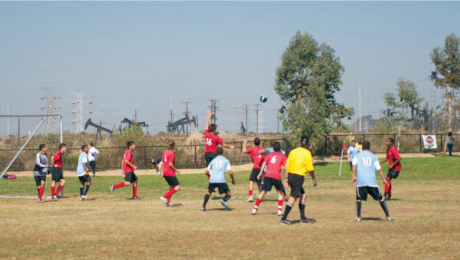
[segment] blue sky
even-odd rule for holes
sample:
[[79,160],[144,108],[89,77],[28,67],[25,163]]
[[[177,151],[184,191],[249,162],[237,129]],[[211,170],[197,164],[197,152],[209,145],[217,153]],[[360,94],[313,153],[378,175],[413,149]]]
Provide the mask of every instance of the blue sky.
[[[85,104],[84,109],[95,113],[84,115],[84,122],[90,117],[95,121],[102,120],[109,129],[125,118],[133,118],[135,109],[139,115],[138,120],[150,123],[149,132],[164,131],[169,117],[170,95],[176,119],[182,118],[186,106],[181,102],[190,101],[189,110],[199,117],[200,128],[204,127],[205,115],[211,99],[217,99],[219,108],[217,115],[220,130],[234,131],[234,107],[248,104],[251,108],[251,130],[255,130],[255,104],[259,104],[259,95],[268,95],[268,102],[259,107],[265,114],[265,131],[276,131],[276,110],[283,104],[274,92],[275,70],[280,64],[280,56],[297,30],[311,34],[318,42],[325,42],[334,48],[345,68],[342,89],[335,97],[349,107],[358,108],[358,85],[369,88],[369,103],[363,105],[374,118],[379,116],[379,110],[384,108],[383,94],[388,91],[395,91],[397,78],[404,77],[415,82],[421,94],[428,102],[434,85],[427,79],[432,67],[429,55],[432,49],[443,44],[445,36],[453,32],[460,36],[459,2],[0,2],[0,85],[2,90],[0,112],[6,115],[6,103],[10,104],[10,114],[37,114],[45,103],[39,98],[45,94],[41,87],[55,87],[55,94],[62,98],[56,102],[65,121],[64,129],[75,131],[71,91],[84,91],[86,100],[95,103],[90,106]],[[24,120],[20,129],[31,130],[36,120]],[[0,119],[0,135],[6,135],[6,119]],[[10,121],[10,132],[17,132],[15,119]],[[437,90],[437,104],[441,102],[441,90]]]

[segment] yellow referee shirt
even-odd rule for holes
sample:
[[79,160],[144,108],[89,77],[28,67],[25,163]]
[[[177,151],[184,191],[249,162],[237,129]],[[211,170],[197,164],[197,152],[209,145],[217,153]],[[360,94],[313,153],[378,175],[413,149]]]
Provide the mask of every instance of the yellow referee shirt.
[[362,144],[357,143],[356,145],[360,148],[360,152],[362,152]]
[[311,152],[306,149],[302,147],[300,147],[293,149],[289,154],[288,161],[287,159],[286,166],[288,169],[289,174],[296,174],[302,176],[306,176],[307,172],[314,171],[314,168],[312,163],[312,159]]

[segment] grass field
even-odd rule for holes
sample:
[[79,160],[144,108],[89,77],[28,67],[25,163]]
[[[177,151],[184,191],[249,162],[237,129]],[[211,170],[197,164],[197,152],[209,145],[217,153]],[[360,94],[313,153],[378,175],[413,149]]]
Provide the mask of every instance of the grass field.
[[[299,209],[295,206],[289,218],[295,224],[288,226],[279,225],[279,218],[276,214],[277,205],[275,193],[269,193],[255,217],[250,214],[254,203],[246,203],[248,172],[236,172],[236,186],[231,186],[233,197],[228,204],[233,210],[225,212],[215,196],[208,204],[208,212],[201,212],[200,209],[208,181],[204,175],[183,175],[178,177],[183,188],[173,196],[174,207],[164,208],[159,198],[168,190],[162,176],[140,176],[139,195],[143,199],[139,201],[126,200],[131,196],[131,187],[116,190],[115,195],[110,195],[108,184],[121,182],[121,177],[96,177],[89,193],[90,201],[78,201],[79,184],[74,176],[65,176],[68,182],[63,199],[39,204],[33,199],[0,199],[0,258],[13,259],[224,259],[344,259],[352,258],[369,259],[460,259],[460,200],[458,194],[460,182],[460,157],[404,159],[400,177],[392,183],[395,200],[387,202],[393,222],[385,222],[385,216],[377,202],[372,200],[363,203],[362,210],[363,222],[354,223],[355,211],[354,206],[355,192],[348,165],[344,165],[342,177],[337,176],[339,164],[326,164],[314,165],[319,185],[313,189],[311,181],[304,183],[308,196],[306,207],[307,217],[317,219],[315,224],[299,224]],[[9,180],[0,180],[0,195],[36,195],[35,191],[21,190],[25,187],[30,187],[31,177],[24,177],[21,186],[16,182]],[[45,191],[49,196],[49,183]]]

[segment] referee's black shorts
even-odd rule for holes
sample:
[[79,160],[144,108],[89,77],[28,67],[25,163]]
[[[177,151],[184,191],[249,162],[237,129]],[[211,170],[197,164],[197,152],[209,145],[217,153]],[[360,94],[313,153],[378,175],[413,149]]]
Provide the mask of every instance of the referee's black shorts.
[[288,177],[288,181],[290,188],[291,186],[291,191],[290,196],[294,197],[298,197],[306,193],[305,192],[304,188],[303,190],[304,176],[289,173]]

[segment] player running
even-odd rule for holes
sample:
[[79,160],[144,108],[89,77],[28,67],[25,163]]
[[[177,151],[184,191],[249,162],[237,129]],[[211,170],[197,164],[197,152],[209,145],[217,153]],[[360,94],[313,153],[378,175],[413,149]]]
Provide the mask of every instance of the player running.
[[[77,170],[77,175],[81,184],[80,187],[80,200],[88,200],[87,196],[86,196],[90,186],[91,186],[91,178],[89,172],[88,163],[89,165],[89,160],[88,155],[89,149],[88,145],[83,145],[81,149],[82,149],[82,153],[79,156]],[[86,187],[85,185],[86,182]]]
[[300,138],[300,147],[293,149],[290,153],[286,165],[288,172],[286,173],[285,184],[286,187],[291,187],[291,191],[290,196],[286,205],[284,214],[280,222],[283,225],[289,225],[291,224],[287,217],[296,201],[300,197],[299,206],[301,217],[300,223],[312,223],[316,221],[306,218],[305,213],[305,202],[307,197],[305,191],[302,186],[307,172],[309,172],[313,183],[313,187],[317,186],[313,165],[312,160],[311,152],[307,149],[310,144],[308,136],[305,135]]
[[210,177],[209,183],[208,190],[204,198],[203,207],[202,205],[201,211],[206,211],[206,205],[213,191],[214,193],[217,186],[219,194],[224,194],[225,192],[225,197],[223,199],[219,200],[226,210],[230,210],[226,203],[231,197],[230,190],[226,182],[225,177],[225,171],[228,171],[232,180],[232,184],[235,185],[235,181],[229,160],[223,156],[224,149],[221,147],[217,147],[217,157],[211,161],[209,165],[206,170],[206,175]]
[[389,161],[388,174],[387,172],[386,180],[387,184],[385,186],[385,191],[384,195],[386,199],[391,200],[392,198],[392,188],[391,181],[394,177],[395,180],[398,177],[401,170],[401,157],[397,149],[394,145],[394,139],[390,138],[388,138],[386,142],[387,150],[386,158],[379,163],[382,164],[387,161]]
[[163,153],[162,160],[162,166],[161,171],[165,180],[170,185],[170,190],[164,195],[160,198],[164,203],[164,207],[173,206],[170,202],[172,195],[180,190],[180,184],[176,176],[176,173],[180,175],[180,171],[175,168],[175,152],[174,154],[175,142],[173,141],[167,141],[167,150]]
[[113,195],[115,189],[119,188],[133,184],[133,197],[129,200],[140,200],[141,198],[137,196],[137,189],[138,179],[134,171],[138,169],[139,168],[134,165],[134,159],[133,152],[135,149],[135,143],[131,141],[130,140],[127,144],[128,149],[125,152],[121,163],[122,173],[124,176],[125,181],[115,185],[110,185],[110,189]]
[[212,114],[209,110],[207,113],[208,117],[206,122],[205,137],[205,153],[206,167],[210,165],[208,164],[217,156],[216,151],[218,147],[218,143],[219,144],[226,148],[234,149],[234,146],[225,144],[220,137],[215,134],[217,129],[217,125],[215,124],[209,124]]
[[361,147],[356,146],[356,141],[354,140],[352,140],[352,144],[347,150],[347,155],[350,166],[350,169],[352,169],[352,164],[353,158],[355,158],[357,154],[361,151],[360,148]]
[[[381,195],[375,174],[376,171],[379,171],[385,185],[387,185],[384,175],[378,160],[377,156],[369,151],[370,147],[369,141],[363,141],[363,152],[359,153],[353,160],[352,174],[353,178],[353,183],[356,184],[356,208],[357,216],[354,221],[361,222],[361,202],[362,200],[366,201],[369,193],[374,200],[378,200],[382,208],[386,215],[387,221],[392,221],[393,219],[389,214],[387,206],[385,202],[385,198]],[[355,174],[357,170],[357,176]]]
[[[262,183],[262,190],[257,199],[254,207],[251,214],[255,215],[257,213],[259,206],[262,200],[266,193],[272,189],[272,186],[275,186],[278,194],[278,215],[280,216],[284,213],[282,212],[283,200],[283,185],[281,179],[281,170],[283,167],[287,178],[286,156],[280,152],[281,146],[279,142],[275,142],[273,146],[274,152],[270,153],[266,156],[264,161],[262,165],[262,169],[267,166],[266,170],[265,177]],[[263,171],[260,168],[257,178],[259,180],[261,179]]]
[[36,154],[35,159],[35,165],[33,171],[34,179],[36,183],[38,195],[38,203],[43,203],[42,197],[43,197],[44,190],[46,178],[46,174],[47,174],[49,170],[48,171],[49,166],[47,154],[46,153],[48,149],[46,145],[44,144],[40,144],[39,147],[39,152]]
[[161,175],[162,160],[162,156],[158,156],[154,158],[153,158],[150,160],[151,162],[155,167],[157,171],[157,174],[155,175]]
[[[56,152],[51,158],[51,165],[55,165],[54,166],[51,170],[52,181],[51,186],[51,195],[52,199],[56,199],[58,198],[57,194],[59,194],[64,186],[66,182],[63,175],[62,164],[62,157],[64,153],[65,153],[67,148],[65,143],[61,143],[59,146],[59,151]],[[57,182],[60,182],[60,184],[57,191],[55,193],[55,186]]]
[[243,144],[243,148],[242,152],[250,155],[254,164],[249,180],[248,197],[247,202],[252,202],[253,200],[252,196],[253,194],[253,186],[254,182],[257,183],[258,189],[259,190],[260,185],[260,181],[256,179],[260,172],[261,166],[264,160],[265,156],[265,154],[259,154],[259,152],[264,150],[264,148],[259,146],[261,141],[257,136],[254,140],[254,147],[247,148],[247,144],[248,140],[244,140]]

